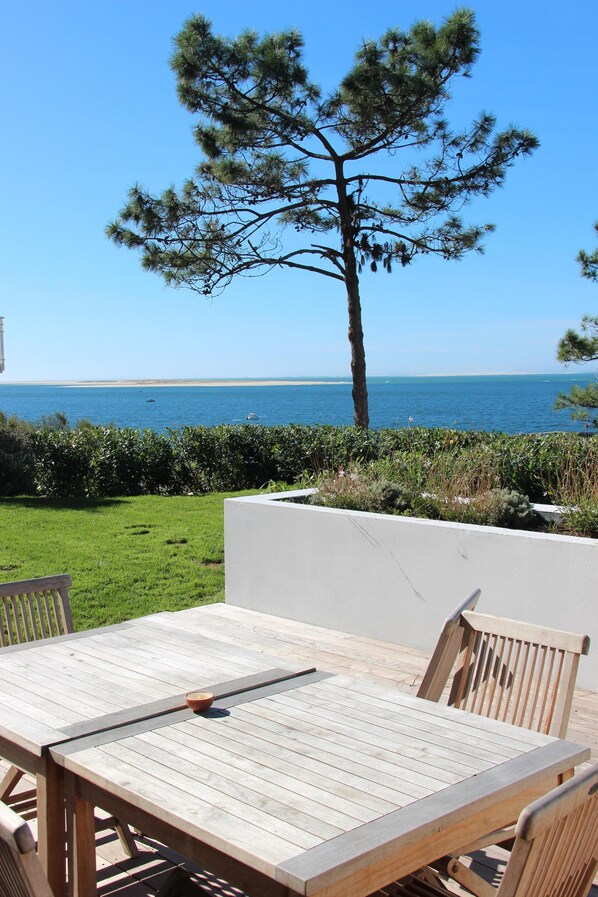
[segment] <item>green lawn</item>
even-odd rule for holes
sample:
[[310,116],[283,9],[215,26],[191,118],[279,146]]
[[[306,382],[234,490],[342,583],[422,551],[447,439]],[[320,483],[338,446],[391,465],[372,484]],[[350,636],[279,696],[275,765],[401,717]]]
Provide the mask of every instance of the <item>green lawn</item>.
[[0,498],[0,581],[10,581],[64,572],[70,573],[73,580],[71,599],[75,628],[82,629],[112,623],[163,610],[177,610],[224,599],[223,499],[230,494],[167,497],[143,496],[95,500],[53,500],[37,498]]

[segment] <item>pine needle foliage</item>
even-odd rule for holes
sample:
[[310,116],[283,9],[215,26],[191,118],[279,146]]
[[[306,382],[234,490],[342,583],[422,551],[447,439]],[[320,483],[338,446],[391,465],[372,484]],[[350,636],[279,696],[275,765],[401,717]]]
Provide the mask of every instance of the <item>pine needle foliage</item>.
[[393,271],[396,265],[407,266],[420,254],[433,254],[449,260],[483,249],[483,239],[494,227],[490,224],[468,224],[460,216],[465,205],[503,185],[507,170],[519,156],[529,155],[539,145],[533,133],[512,126],[497,132],[494,116],[484,111],[465,129],[453,130],[444,116],[453,81],[469,76],[479,53],[479,35],[472,10],[455,10],[439,27],[421,20],[408,31],[392,28],[377,41],[366,41],[357,51],[353,67],[335,90],[326,95],[309,77],[303,58],[303,38],[296,30],[260,36],[249,30],[234,38],[217,36],[203,15],[191,17],[177,37],[172,62],[181,104],[197,118],[193,134],[203,156],[193,175],[177,190],[170,188],[157,197],[136,184],[117,218],[106,230],[114,243],[141,251],[143,268],[160,274],[169,286],[189,288],[207,296],[218,293],[239,275],[261,275],[272,269],[306,270],[342,283],[347,299],[355,424],[368,427],[366,370],[359,284],[363,269]]
[[[582,276],[594,282],[598,282],[598,247],[591,253],[589,253],[583,249],[578,252],[577,260],[580,266],[580,272]],[[598,236],[598,220],[594,225],[594,228]]]
[[[569,328],[557,345],[557,359],[565,365],[570,363],[581,364],[598,360],[598,316],[585,315],[581,322],[581,332]],[[574,385],[569,394],[559,393],[554,405],[555,410],[570,409],[572,419],[586,422],[587,427],[591,424],[598,430],[598,378],[597,381],[585,387]],[[581,276],[598,284],[598,248],[591,253],[581,249],[577,257]],[[598,234],[598,221],[593,226]]]

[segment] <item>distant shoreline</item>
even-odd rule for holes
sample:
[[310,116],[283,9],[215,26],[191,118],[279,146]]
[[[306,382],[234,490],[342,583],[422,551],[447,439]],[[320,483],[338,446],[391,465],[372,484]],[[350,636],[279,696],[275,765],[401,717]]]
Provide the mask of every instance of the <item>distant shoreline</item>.
[[351,381],[343,380],[247,380],[240,379],[232,380],[182,380],[141,379],[137,380],[59,381],[20,381],[6,382],[6,385],[55,386],[74,388],[135,388],[186,387],[253,387],[331,385],[346,385]]
[[[340,377],[327,379],[290,379],[286,378],[274,379],[243,378],[225,379],[220,378],[210,379],[126,379],[104,380],[55,380],[33,381],[11,381],[0,379],[0,387],[4,384],[8,386],[49,386],[71,388],[152,388],[175,387],[200,387],[209,388],[242,387],[309,386],[336,385],[351,385],[350,379]],[[543,372],[489,372],[467,373],[387,375],[375,375],[368,379],[374,380],[409,379],[422,379],[470,377],[558,376],[567,375],[571,376],[587,373],[578,369],[577,371]]]

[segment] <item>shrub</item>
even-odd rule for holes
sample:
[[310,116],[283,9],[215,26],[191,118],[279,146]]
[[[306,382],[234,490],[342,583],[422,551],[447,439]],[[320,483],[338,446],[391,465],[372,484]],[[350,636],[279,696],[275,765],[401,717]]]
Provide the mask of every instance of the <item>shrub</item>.
[[89,497],[100,494],[94,489],[94,459],[93,442],[95,438],[95,430],[54,430],[40,429],[34,433],[32,442],[34,457],[33,465],[36,490],[39,494],[52,497]]
[[488,489],[466,498],[454,493],[424,497],[425,503],[419,508],[426,511],[425,516],[430,516],[430,504],[437,509],[436,519],[482,525],[521,529],[537,529],[540,524],[540,519],[532,507],[527,497],[517,492],[501,489]]
[[82,428],[59,430],[37,430],[33,436],[35,486],[39,494],[55,497],[95,497],[170,492],[173,478],[174,455],[169,439],[150,430],[141,431],[111,427],[86,427]]
[[584,457],[572,458],[570,463],[560,469],[551,488],[556,504],[562,508],[563,518],[561,528],[572,534],[598,538],[598,479],[596,475],[598,468],[598,447],[593,436],[588,442],[590,447]]
[[576,506],[568,507],[563,514],[563,518],[560,529],[569,534],[594,538],[598,538],[598,501],[585,501]]
[[185,427],[181,431],[171,434],[176,444],[176,459],[181,481],[186,483],[190,491],[199,492],[224,491],[232,489],[259,488],[277,477],[276,466],[272,459],[271,436],[267,428],[247,424],[239,426],[222,425],[215,427]]
[[371,470],[364,475],[354,471],[333,476],[327,475],[320,478],[317,484],[318,491],[308,497],[308,503],[320,506],[344,509],[416,516],[433,519],[521,529],[537,529],[541,522],[526,496],[516,492],[502,489],[485,489],[470,495],[464,495],[455,488],[455,480],[450,487],[447,483],[440,491],[414,491],[410,484],[394,482],[378,478]]
[[408,491],[398,484],[386,480],[364,477],[354,472],[342,472],[335,476],[322,477],[318,485],[318,491],[308,497],[308,503],[321,506],[384,513],[401,513],[409,510],[413,505]]
[[15,495],[21,493],[33,493],[35,490],[33,474],[33,458],[31,442],[34,427],[15,417],[8,418],[4,413],[0,412],[0,495]]
[[402,513],[409,510],[412,506],[412,499],[410,493],[405,487],[387,480],[378,480],[371,484],[369,490],[374,506],[380,511],[386,513],[393,513],[397,512]]
[[342,508],[350,510],[367,511],[373,511],[370,494],[366,482],[356,474],[346,474],[342,472],[335,477],[324,477],[318,483],[318,491],[307,498],[309,504],[333,508]]
[[[264,488],[269,482],[312,483],[326,472],[353,471],[368,482],[369,500],[379,508],[396,503],[395,511],[406,510],[406,501],[421,503],[421,492],[456,494],[467,497],[497,490],[516,491],[533,500],[569,504],[580,489],[570,484],[577,471],[585,483],[596,483],[598,436],[585,438],[575,434],[558,433],[511,436],[499,433],[416,428],[377,431],[348,427],[289,425],[268,427],[252,424],[184,428],[163,433],[95,426],[85,421],[71,428],[63,415],[53,415],[35,426],[0,414],[0,495],[23,493],[68,497],[128,495],[151,493],[177,494]],[[400,485],[401,494],[392,498],[394,486],[371,486],[374,480]]]
[[540,518],[533,508],[528,497],[513,490],[500,489],[496,491],[498,500],[497,504],[496,521],[494,525],[508,528],[529,529],[536,529],[540,524]]

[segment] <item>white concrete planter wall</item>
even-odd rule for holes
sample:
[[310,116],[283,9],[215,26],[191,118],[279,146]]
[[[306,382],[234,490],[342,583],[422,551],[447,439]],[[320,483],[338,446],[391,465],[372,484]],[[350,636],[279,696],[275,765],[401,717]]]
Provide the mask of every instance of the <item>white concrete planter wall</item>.
[[598,544],[597,540],[315,507],[283,500],[309,492],[295,492],[225,500],[226,602],[242,607],[428,651],[432,649],[443,620],[476,586],[483,590],[478,607],[481,611],[591,635],[590,656],[581,659],[578,681],[579,686],[598,691]]

